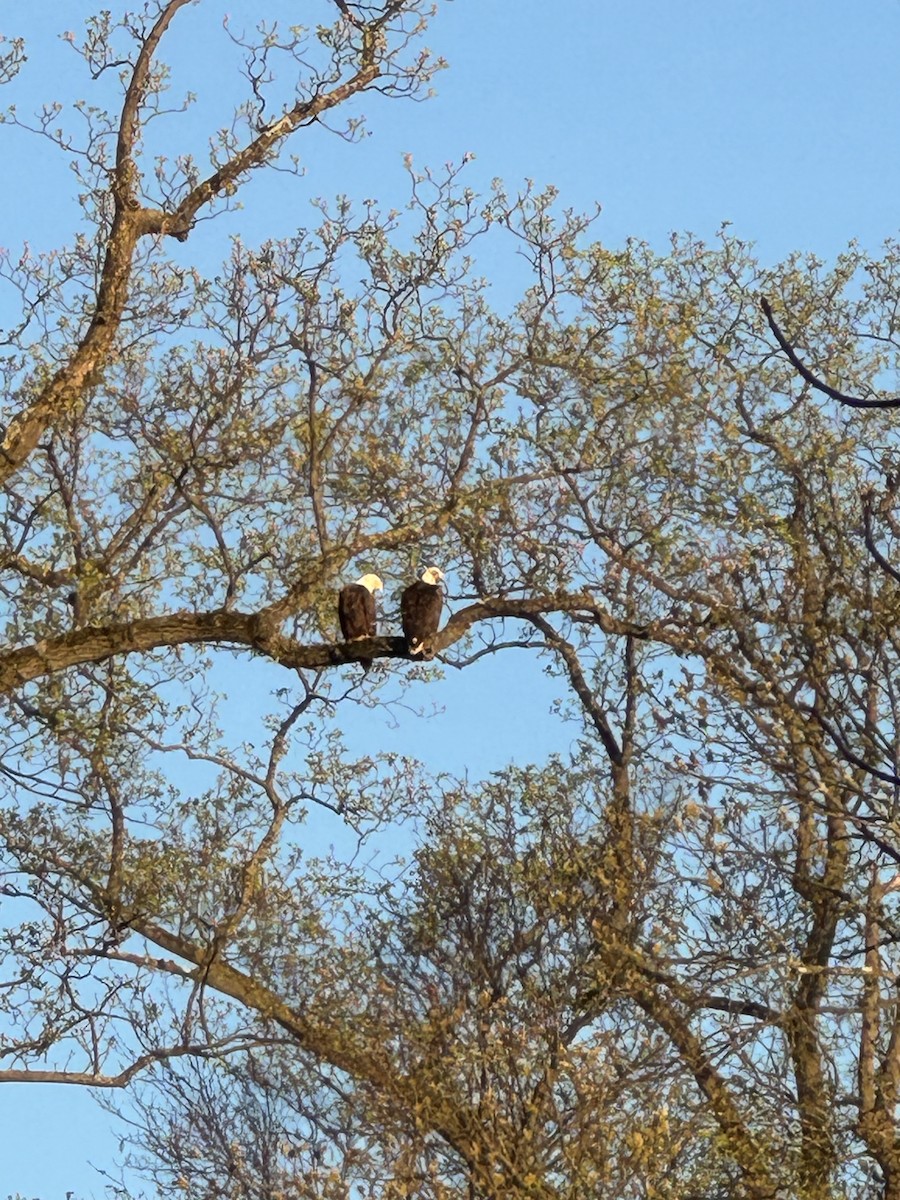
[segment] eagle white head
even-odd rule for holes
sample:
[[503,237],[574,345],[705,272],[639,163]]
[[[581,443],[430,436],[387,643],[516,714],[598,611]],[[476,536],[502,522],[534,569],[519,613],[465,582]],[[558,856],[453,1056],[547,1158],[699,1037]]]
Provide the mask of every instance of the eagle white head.
[[357,582],[357,584],[363,586],[372,594],[378,590],[383,590],[383,584],[381,579],[375,574],[369,573],[362,576]]
[[422,582],[436,587],[445,577],[443,571],[436,567],[430,567],[425,569],[421,577]]

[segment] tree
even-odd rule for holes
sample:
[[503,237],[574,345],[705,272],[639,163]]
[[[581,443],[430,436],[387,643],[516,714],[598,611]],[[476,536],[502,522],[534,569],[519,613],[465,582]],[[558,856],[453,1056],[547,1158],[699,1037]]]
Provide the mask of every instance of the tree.
[[[897,450],[890,415],[811,405],[758,310],[761,290],[823,346],[816,368],[853,386],[894,367],[897,246],[876,263],[852,248],[830,268],[798,256],[764,270],[739,240],[676,240],[665,257],[636,242],[614,252],[591,240],[591,218],[557,210],[553,192],[472,194],[461,166],[411,173],[408,208],[322,200],[316,228],[254,246],[237,239],[215,273],[190,258],[198,220],[228,207],[253,170],[275,167],[284,143],[364,92],[416,95],[437,65],[418,49],[426,15],[418,0],[321,4],[318,29],[242,37],[247,97],[213,145],[210,171],[177,150],[161,54],[189,15],[179,0],[117,18],[101,13],[75,42],[102,98],[82,107],[81,141],[52,108],[34,126],[72,158],[81,186],[82,220],[71,247],[39,258],[6,254],[0,272],[19,314],[4,336],[3,581],[3,986],[0,1083],[41,1080],[134,1091],[135,1156],[166,1194],[237,1197],[900,1197],[897,914],[897,588],[859,539],[859,495],[889,472]],[[558,682],[560,715],[576,732],[572,754],[477,782],[434,777],[411,757],[349,753],[340,737],[346,714],[490,655],[501,663],[523,647]],[[431,560],[456,581],[452,615],[432,646],[438,664],[411,665],[401,638],[335,643],[334,590],[364,569],[403,580]],[[410,867],[305,854],[299,827],[328,810],[367,840],[417,815],[423,825]],[[524,258],[530,277],[510,312],[496,312],[472,266],[483,245]],[[271,687],[265,737],[220,722],[216,698],[225,662],[234,688]],[[25,52],[12,42],[1,75],[13,79]]]

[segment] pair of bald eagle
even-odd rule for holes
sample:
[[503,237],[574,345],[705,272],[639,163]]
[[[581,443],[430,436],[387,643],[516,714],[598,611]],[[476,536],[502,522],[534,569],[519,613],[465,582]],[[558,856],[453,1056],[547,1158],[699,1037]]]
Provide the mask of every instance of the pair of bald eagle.
[[[442,606],[442,594],[440,584],[445,577],[439,568],[431,567],[425,570],[420,579],[403,590],[401,597],[401,619],[403,632],[410,656],[422,655],[438,630]],[[343,587],[339,594],[338,608],[341,631],[346,641],[363,640],[377,636],[377,615],[374,592],[384,588],[381,580],[376,574],[365,574],[357,582]]]

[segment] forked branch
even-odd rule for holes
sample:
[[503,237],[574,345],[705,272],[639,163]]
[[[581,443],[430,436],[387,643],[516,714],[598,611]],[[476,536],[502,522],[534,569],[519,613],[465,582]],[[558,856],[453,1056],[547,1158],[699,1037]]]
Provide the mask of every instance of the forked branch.
[[265,165],[288,136],[370,86],[378,79],[388,54],[383,27],[386,20],[402,9],[404,0],[391,0],[381,17],[365,25],[353,76],[297,104],[269,125],[204,180],[195,185],[172,213],[140,205],[138,172],[132,155],[138,134],[139,113],[155,51],[176,12],[186,4],[188,0],[168,0],[139,53],[126,93],[120,120],[112,188],[114,216],[103,250],[104,259],[92,317],[84,334],[68,361],[57,371],[32,402],[13,416],[0,443],[0,487],[21,468],[46,432],[83,399],[102,376],[111,355],[128,298],[134,257],[138,244],[144,237],[166,235],[186,240],[200,210],[224,194],[230,194],[252,169]]

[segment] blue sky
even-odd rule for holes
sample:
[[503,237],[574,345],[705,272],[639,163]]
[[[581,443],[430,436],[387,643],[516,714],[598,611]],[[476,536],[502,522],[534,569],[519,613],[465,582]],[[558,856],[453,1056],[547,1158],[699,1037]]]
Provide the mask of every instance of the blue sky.
[[[335,193],[379,197],[388,207],[407,198],[402,154],[436,166],[474,152],[467,179],[477,189],[502,176],[512,189],[525,178],[558,185],[563,206],[604,207],[595,233],[613,248],[632,235],[663,249],[670,232],[688,230],[708,239],[725,220],[769,261],[797,248],[829,258],[854,237],[871,249],[900,230],[900,6],[893,0],[851,4],[836,0],[631,0],[456,0],[442,6],[427,43],[452,64],[436,81],[438,96],[427,104],[369,103],[371,137],[356,147],[323,137],[296,144],[310,171],[305,182],[255,181],[242,214],[206,227],[186,248],[202,256],[225,252],[229,228],[255,239],[288,231],[306,219],[305,197]],[[392,729],[379,714],[368,714],[355,736],[420,754],[443,768],[479,773],[514,758],[537,758],[572,735],[549,727],[547,689],[521,688],[518,708],[498,702],[499,667],[487,661],[438,685],[441,717]],[[0,1197],[16,1193],[45,1200],[103,1195],[103,1182],[89,1164],[109,1165],[117,1149],[109,1118],[82,1091],[10,1085],[0,1091]],[[0,180],[3,245],[48,248],[72,236],[71,178],[51,154],[14,130],[0,128],[4,167]],[[0,102],[27,107],[28,98],[89,96],[88,86],[55,36],[90,8],[82,0],[0,7],[0,33],[33,39],[31,62],[20,87],[0,91]],[[177,77],[212,104],[222,88],[198,38],[179,45],[180,30],[217,27],[225,10],[249,22],[267,6],[245,0],[223,6],[204,0],[171,30]],[[522,662],[513,671],[534,681],[538,668]]]

